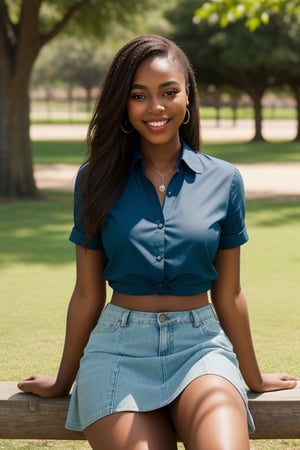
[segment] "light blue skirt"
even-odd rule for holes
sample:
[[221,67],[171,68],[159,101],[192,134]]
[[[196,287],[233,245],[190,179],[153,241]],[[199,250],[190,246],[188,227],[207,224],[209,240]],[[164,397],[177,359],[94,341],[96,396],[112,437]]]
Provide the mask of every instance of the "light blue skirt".
[[206,374],[213,374],[223,377],[235,386],[243,398],[247,412],[249,433],[254,432],[255,428],[248,406],[245,387],[231,343],[222,330],[211,305],[194,310],[176,312],[148,313],[128,310],[108,303],[92,333],[81,361],[77,379],[73,389],[66,424],[67,429],[82,430],[104,416],[123,411],[149,411],[161,408],[171,403],[195,379]]

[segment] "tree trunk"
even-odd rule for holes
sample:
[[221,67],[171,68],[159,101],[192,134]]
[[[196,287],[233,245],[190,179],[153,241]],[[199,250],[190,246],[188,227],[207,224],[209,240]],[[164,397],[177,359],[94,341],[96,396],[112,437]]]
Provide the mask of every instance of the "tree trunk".
[[263,135],[262,132],[262,100],[263,94],[257,91],[251,96],[253,101],[254,111],[255,132],[254,136],[252,140],[257,142],[258,141],[264,141]]
[[30,107],[28,91],[28,87],[29,81],[27,75],[23,75],[10,79],[6,77],[2,77],[0,82],[1,86],[0,105],[0,133],[1,137],[0,144],[0,197],[13,198],[13,197],[24,198],[35,198],[38,194],[33,175],[32,153],[31,152],[29,111]]
[[40,0],[33,0],[22,4],[20,20],[17,28],[9,21],[5,7],[2,2],[0,13],[1,22],[4,26],[0,35],[0,161],[0,197],[9,198],[32,198],[38,195],[34,180],[33,173],[30,136],[30,119],[29,84],[32,67],[41,47],[38,34],[38,12],[40,5]]
[[296,142],[300,141],[300,86],[292,86],[292,89],[296,103],[297,122],[297,131],[294,140]]
[[29,85],[32,68],[41,48],[61,31],[75,13],[88,4],[89,0],[79,0],[66,8],[64,15],[53,26],[46,34],[40,34],[40,18],[39,13],[43,0],[25,0],[18,2],[20,9],[20,19],[18,23],[13,22],[9,16],[9,9],[4,1],[0,0],[0,197],[11,198],[36,198],[38,194],[33,175],[33,171],[30,134],[30,114]]

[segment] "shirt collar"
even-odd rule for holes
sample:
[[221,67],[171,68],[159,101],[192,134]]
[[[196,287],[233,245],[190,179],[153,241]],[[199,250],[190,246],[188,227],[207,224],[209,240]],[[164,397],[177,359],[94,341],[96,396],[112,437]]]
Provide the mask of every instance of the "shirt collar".
[[[205,169],[203,163],[201,159],[201,153],[192,149],[184,140],[181,140],[182,146],[182,154],[178,163],[178,167],[182,161],[193,171],[196,173],[203,173]],[[138,144],[136,144],[133,149],[132,159],[130,167],[131,171],[139,161],[143,165],[144,161]]]
[[196,173],[203,173],[204,169],[204,166],[201,157],[201,153],[198,151],[193,150],[183,139],[182,142],[182,151],[181,160],[179,161],[184,161],[188,167]]

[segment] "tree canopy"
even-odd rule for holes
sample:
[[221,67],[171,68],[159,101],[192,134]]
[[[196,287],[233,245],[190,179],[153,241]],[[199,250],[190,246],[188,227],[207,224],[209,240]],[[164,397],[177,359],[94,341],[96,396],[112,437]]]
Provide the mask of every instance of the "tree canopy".
[[258,1],[248,0],[209,0],[201,3],[203,4],[195,10],[194,20],[196,23],[205,20],[212,24],[218,23],[223,27],[224,27],[233,22],[244,19],[247,27],[252,31],[256,29],[261,25],[266,25],[270,22],[270,18],[275,14],[284,14],[287,20],[294,16],[300,16],[300,4],[299,0],[262,0]]
[[214,84],[217,88],[225,90],[230,85],[249,96],[253,103],[255,114],[255,140],[262,140],[262,99],[267,89],[275,85],[288,84],[291,88],[297,102],[300,90],[295,84],[300,78],[300,56],[298,50],[300,46],[300,28],[297,22],[291,26],[286,24],[284,14],[274,14],[267,25],[257,28],[253,33],[246,28],[242,20],[236,21],[222,28],[218,22],[212,25],[205,21],[198,24],[191,21],[192,14],[200,0],[180,0],[178,6],[167,14],[174,27],[173,35],[178,43],[186,52],[196,70],[197,77],[200,83],[205,85]]

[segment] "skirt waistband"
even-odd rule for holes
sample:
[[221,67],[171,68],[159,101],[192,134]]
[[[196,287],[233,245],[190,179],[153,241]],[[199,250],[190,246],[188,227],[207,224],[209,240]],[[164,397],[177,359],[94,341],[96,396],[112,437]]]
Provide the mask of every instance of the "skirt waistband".
[[152,312],[145,312],[127,309],[108,302],[102,314],[104,314],[107,319],[111,319],[113,321],[120,321],[121,326],[126,326],[131,323],[156,324],[163,326],[185,323],[190,323],[197,327],[199,326],[202,321],[212,318],[216,318],[215,312],[211,304],[197,309],[180,311],[171,311],[154,313]]

